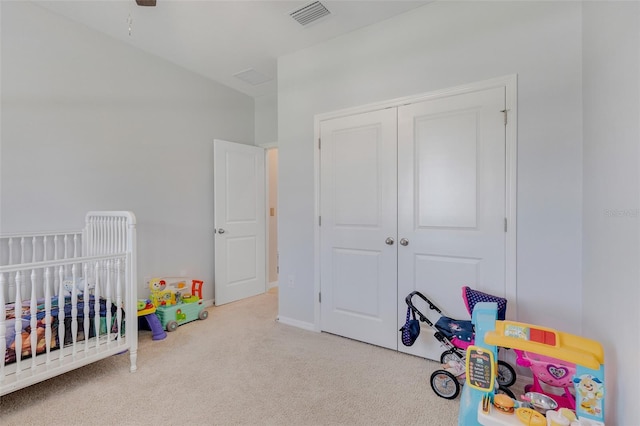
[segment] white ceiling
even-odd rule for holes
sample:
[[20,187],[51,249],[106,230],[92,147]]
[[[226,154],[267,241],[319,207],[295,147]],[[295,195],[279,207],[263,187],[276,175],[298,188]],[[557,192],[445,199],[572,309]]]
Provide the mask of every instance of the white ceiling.
[[[288,14],[314,1],[283,1],[261,0],[256,1],[186,0],[158,0],[155,7],[138,7],[134,0],[50,0],[34,2],[42,7],[157,56],[254,97],[276,93],[277,63],[278,57],[400,14],[433,1],[377,0],[322,0],[331,14],[306,26],[300,24]],[[233,76],[237,73],[252,69],[272,80],[256,85],[247,83]]]

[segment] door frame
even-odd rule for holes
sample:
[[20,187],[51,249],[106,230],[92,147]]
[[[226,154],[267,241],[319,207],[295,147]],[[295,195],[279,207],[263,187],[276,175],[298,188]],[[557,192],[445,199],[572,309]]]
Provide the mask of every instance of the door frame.
[[314,330],[320,332],[321,328],[320,314],[321,310],[319,298],[321,289],[320,272],[320,178],[320,123],[326,120],[409,104],[500,87],[505,87],[506,120],[505,133],[506,144],[505,159],[505,217],[507,221],[507,228],[505,240],[505,296],[510,302],[507,318],[513,320],[517,320],[517,252],[516,247],[517,213],[517,74],[504,76],[416,95],[363,105],[314,115],[314,215],[316,223],[314,229]]
[[[269,279],[269,260],[271,255],[270,242],[269,222],[270,220],[270,208],[269,191],[272,184],[273,184],[270,179],[271,166],[268,160],[269,151],[274,150],[278,150],[278,142],[271,142],[267,143],[263,143],[256,145],[265,149],[265,215],[266,233],[265,237],[266,251],[266,260],[265,264],[266,268],[266,287],[267,291],[274,287],[279,286],[279,277],[273,286]],[[276,206],[276,218],[279,214],[278,208]],[[278,260],[278,253],[276,249],[276,257]]]

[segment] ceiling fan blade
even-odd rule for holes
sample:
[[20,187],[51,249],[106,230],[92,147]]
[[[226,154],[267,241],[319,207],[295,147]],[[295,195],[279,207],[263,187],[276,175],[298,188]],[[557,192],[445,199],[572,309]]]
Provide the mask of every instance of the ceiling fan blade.
[[156,0],[136,0],[137,5],[142,6],[156,6]]

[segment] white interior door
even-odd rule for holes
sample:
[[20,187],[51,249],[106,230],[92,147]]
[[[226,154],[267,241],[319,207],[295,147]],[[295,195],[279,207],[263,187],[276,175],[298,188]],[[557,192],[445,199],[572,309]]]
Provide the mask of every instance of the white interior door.
[[320,156],[321,177],[320,190],[321,203],[320,250],[321,274],[321,330],[397,350],[397,302],[396,199],[397,188],[396,171],[396,109],[388,109],[325,121],[320,124],[321,145]]
[[219,305],[266,292],[266,255],[265,238],[266,234],[265,171],[265,156],[263,148],[219,140],[214,140],[214,194],[215,238],[215,304]]
[[[505,296],[505,125],[504,120],[505,90],[501,87],[398,107],[398,239],[407,245],[398,245],[398,324],[404,323],[406,312],[405,296],[415,290],[420,291],[451,318],[470,319],[461,296],[461,287],[465,285],[499,296]],[[433,330],[421,322],[422,328],[420,337],[412,347],[399,346],[401,351],[438,360],[443,349],[433,335]],[[416,296],[416,305],[424,315],[430,309]],[[437,320],[440,315],[432,311],[431,319]]]

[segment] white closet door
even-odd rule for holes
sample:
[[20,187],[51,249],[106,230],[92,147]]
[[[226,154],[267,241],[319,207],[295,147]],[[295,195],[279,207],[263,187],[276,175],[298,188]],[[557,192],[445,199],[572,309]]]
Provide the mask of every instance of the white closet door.
[[396,249],[397,213],[396,143],[397,139],[396,108],[329,120],[321,123],[321,225],[320,229],[321,251],[321,330],[397,350],[397,253]]
[[[461,296],[461,287],[465,285],[499,296],[505,295],[505,133],[504,115],[501,111],[505,109],[505,88],[495,88],[481,91],[442,98],[399,107],[398,114],[398,240],[406,240],[407,245],[398,245],[398,325],[404,323],[406,312],[405,296],[417,289],[452,318],[470,319]],[[412,347],[399,346],[401,351],[438,360],[443,349],[433,335],[432,329],[422,322],[421,336]],[[415,296],[416,306],[426,315],[429,311],[428,307]],[[441,315],[427,315],[436,320]]]

